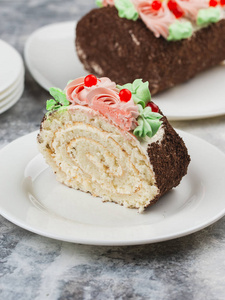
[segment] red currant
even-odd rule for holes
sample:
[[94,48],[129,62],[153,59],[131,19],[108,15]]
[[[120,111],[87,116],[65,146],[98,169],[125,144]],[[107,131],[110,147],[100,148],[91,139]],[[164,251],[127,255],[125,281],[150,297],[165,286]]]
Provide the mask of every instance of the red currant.
[[216,7],[218,5],[218,1],[216,0],[210,0],[209,2],[209,6],[214,7]]
[[173,11],[173,13],[177,19],[182,17],[184,14],[184,12],[179,8],[177,8],[177,9]]
[[160,0],[156,0],[152,2],[152,9],[156,11],[158,11],[162,6],[162,2]]
[[168,5],[168,8],[172,11],[176,9],[177,9],[178,5],[177,5],[176,1],[172,0],[170,0],[167,5]]
[[168,7],[172,12],[175,16],[177,18],[181,18],[184,14],[183,10],[180,8],[176,2],[177,1],[171,0],[170,0],[167,5],[168,5]]
[[130,90],[126,89],[122,89],[119,93],[120,100],[124,102],[128,102],[131,98],[132,96],[132,92],[131,94]]
[[159,108],[155,103],[151,101],[151,103],[150,101],[147,105],[148,108],[149,106],[152,110],[152,112],[158,113],[159,112]]
[[91,74],[89,75],[87,75],[84,80],[84,84],[86,87],[90,87],[97,84],[97,77]]
[[223,6],[225,5],[225,0],[220,0],[220,5]]

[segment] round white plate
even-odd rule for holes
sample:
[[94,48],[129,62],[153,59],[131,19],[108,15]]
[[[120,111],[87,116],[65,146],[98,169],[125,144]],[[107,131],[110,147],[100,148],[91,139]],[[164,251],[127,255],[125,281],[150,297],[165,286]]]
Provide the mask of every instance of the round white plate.
[[171,120],[178,120],[195,119],[211,117],[217,116],[225,114],[225,84],[222,83],[225,82],[225,64],[222,64],[203,72],[199,74],[194,78],[187,82],[179,85],[175,87],[163,92],[158,95],[153,96],[152,100],[157,103],[166,116]]
[[24,89],[24,85],[23,81],[22,81],[19,87],[3,101],[0,101],[0,114],[8,110],[9,109],[19,101],[23,93]]
[[0,101],[0,109],[4,106],[13,101],[14,101],[15,97],[16,99],[19,93],[20,93],[21,89],[23,89],[24,84],[23,80],[22,80],[17,88],[10,94],[5,98],[1,100]]
[[[24,55],[27,66],[34,78],[41,86],[47,90],[51,87],[55,86],[64,89],[68,81],[87,74],[77,56],[75,50],[75,22],[67,22],[54,24],[40,28],[32,34],[26,42]],[[200,74],[188,82],[168,90],[152,98],[157,103],[169,120],[179,120],[203,118],[217,116],[225,114],[225,86],[222,79],[225,79],[225,65],[221,65]]]
[[1,93],[10,88],[17,80],[20,77],[21,71],[23,68],[23,62],[21,57],[19,53],[11,46],[2,40],[0,40],[0,93]]
[[24,68],[23,65],[19,76],[15,82],[16,83],[14,83],[7,89],[3,91],[5,92],[0,93],[0,104],[2,100],[3,101],[19,87],[22,83],[23,81],[24,83]]
[[183,179],[179,186],[165,195],[154,205],[141,214],[134,210],[119,206],[113,203],[103,203],[100,198],[95,198],[89,194],[69,188],[57,182],[53,173],[37,150],[36,137],[37,131],[16,140],[0,151],[0,164],[1,168],[0,177],[1,192],[0,197],[0,213],[7,219],[21,227],[41,235],[65,241],[87,244],[102,245],[131,245],[158,242],[180,237],[197,231],[211,224],[225,215],[225,187],[224,183],[225,173],[225,155],[213,146],[202,140],[189,134],[179,131],[187,145],[192,160],[189,167],[188,173]]
[[77,56],[75,50],[75,32],[76,22],[65,22],[49,25],[41,28],[36,31],[30,36],[25,45],[24,54],[26,64],[30,72],[34,78],[41,86],[47,90],[51,87],[57,87],[64,89],[68,81],[87,74]]

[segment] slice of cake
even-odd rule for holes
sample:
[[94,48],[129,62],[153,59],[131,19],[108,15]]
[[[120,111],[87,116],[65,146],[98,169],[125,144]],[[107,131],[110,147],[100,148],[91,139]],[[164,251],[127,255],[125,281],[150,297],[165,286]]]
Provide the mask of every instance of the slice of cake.
[[99,76],[108,76],[114,81],[121,84],[132,81],[137,78],[141,78],[145,81],[149,81],[151,93],[155,94],[190,79],[200,72],[216,65],[225,60],[225,0],[216,1],[202,0],[132,0],[99,0],[98,4],[102,7],[91,11],[78,22],[76,30],[76,47],[77,53],[86,70]]
[[47,108],[48,112],[43,119],[38,137],[38,143],[40,151],[57,176],[57,180],[70,187],[91,193],[92,195],[102,197],[104,201],[111,201],[125,206],[129,208],[137,208],[141,212],[148,206],[156,202],[165,193],[179,184],[182,178],[186,173],[190,159],[183,141],[161,113],[157,105],[151,101],[151,96],[148,86],[148,82],[143,82],[140,78],[123,86],[117,85],[108,78],[97,78],[93,75],[89,75],[84,78],[79,78],[72,81],[66,86],[65,91],[54,88],[50,89],[50,93],[55,98],[47,101]]

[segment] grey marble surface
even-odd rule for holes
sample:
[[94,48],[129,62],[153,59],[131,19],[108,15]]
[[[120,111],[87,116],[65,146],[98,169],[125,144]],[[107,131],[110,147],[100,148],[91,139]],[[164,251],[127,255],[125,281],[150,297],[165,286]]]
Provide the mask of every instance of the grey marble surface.
[[[31,233],[16,226],[0,216],[0,299],[113,299],[158,299],[173,300],[199,299],[206,300],[225,299],[225,218],[197,233],[178,239],[156,244],[126,247],[104,247],[80,245],[53,240]],[[4,1],[0,0],[0,38],[8,42],[22,53],[26,39],[33,31],[42,26],[51,23],[78,19],[94,5],[94,1],[74,0],[26,0]],[[43,108],[48,95],[31,77],[26,71],[25,90],[21,100],[12,108],[0,116],[0,147],[21,136],[38,129],[40,121],[44,112]],[[183,122],[173,122],[175,127],[194,134],[210,142],[225,152],[225,116],[217,118]]]

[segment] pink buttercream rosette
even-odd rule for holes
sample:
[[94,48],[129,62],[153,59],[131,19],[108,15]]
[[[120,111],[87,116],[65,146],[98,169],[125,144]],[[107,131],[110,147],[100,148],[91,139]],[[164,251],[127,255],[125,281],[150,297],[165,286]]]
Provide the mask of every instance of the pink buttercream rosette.
[[196,20],[198,15],[199,10],[201,9],[208,8],[209,6],[209,0],[176,0],[177,3],[184,13],[184,16],[192,20]]
[[[176,21],[176,18],[173,13],[169,10],[168,5],[168,1],[162,1],[162,5],[160,9],[156,10],[152,9],[152,4],[154,0],[130,0],[134,5],[140,17],[145,24],[154,34],[157,38],[161,36],[167,38],[169,34],[169,29],[170,25]],[[199,10],[209,7],[209,0],[176,0],[176,2],[179,7],[183,12],[185,18],[190,19],[190,21],[196,21],[198,14]],[[112,0],[103,0],[102,3],[103,6],[114,6],[116,1]]]
[[86,87],[84,84],[84,77],[75,80],[69,83],[65,89],[67,99],[74,105],[82,105],[87,106],[100,113],[120,127],[122,129],[126,131],[134,130],[137,125],[137,118],[139,114],[137,104],[136,106],[132,98],[127,102],[121,102],[119,95],[119,91],[116,86],[116,84],[109,79],[105,77],[97,79],[97,84],[91,87]]
[[67,98],[72,104],[87,105],[87,95],[92,89],[96,89],[97,87],[101,87],[109,89],[114,91],[118,91],[116,84],[106,77],[98,78],[97,80],[97,84],[91,87],[86,87],[84,83],[84,77],[82,77],[74,80],[67,85],[65,89],[66,94]]
[[132,0],[133,3],[135,7],[138,12],[140,17],[145,24],[154,34],[157,38],[161,35],[165,38],[167,38],[169,33],[169,27],[176,19],[169,9],[166,2],[162,2],[162,7],[158,10],[156,10],[152,9],[152,4],[153,0],[149,1],[143,0]]

